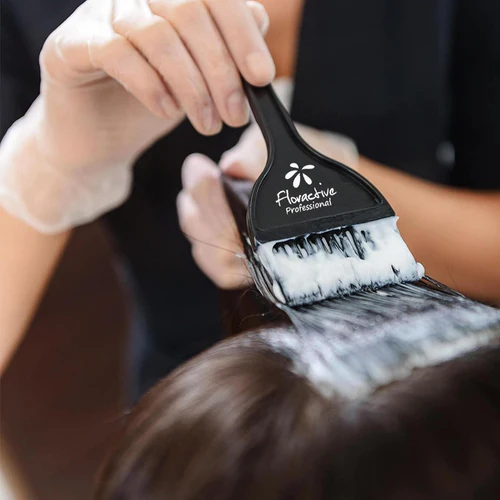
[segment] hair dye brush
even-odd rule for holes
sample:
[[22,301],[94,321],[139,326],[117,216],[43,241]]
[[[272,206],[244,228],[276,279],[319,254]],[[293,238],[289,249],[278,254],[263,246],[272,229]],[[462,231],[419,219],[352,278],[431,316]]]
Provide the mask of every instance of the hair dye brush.
[[257,260],[265,270],[275,299],[292,307],[369,289],[377,289],[386,285],[419,280],[424,275],[423,267],[417,263],[399,233],[395,213],[385,198],[370,182],[350,168],[324,156],[309,146],[298,133],[291,118],[271,87],[255,87],[243,82],[255,118],[262,131],[267,145],[268,161],[252,190],[247,215],[247,222],[250,240]]

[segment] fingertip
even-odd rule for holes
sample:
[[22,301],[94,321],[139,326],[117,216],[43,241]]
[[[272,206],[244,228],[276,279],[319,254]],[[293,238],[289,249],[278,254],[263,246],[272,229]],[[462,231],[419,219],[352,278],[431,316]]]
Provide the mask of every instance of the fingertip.
[[209,137],[214,136],[218,134],[222,131],[223,125],[224,125],[221,119],[219,118],[217,122],[214,124],[212,128],[203,134]]
[[247,99],[240,83],[239,88],[230,94],[226,101],[226,106],[228,118],[224,121],[228,126],[237,128],[246,125],[249,121],[250,114],[249,113],[249,107]]
[[214,178],[219,176],[219,172],[216,164],[211,159],[204,155],[198,153],[194,153],[187,157],[182,165],[181,174],[182,184],[185,189],[190,189],[199,184],[204,179],[208,177],[212,177]]
[[211,121],[205,118],[201,122],[190,120],[193,126],[197,132],[204,136],[209,137],[216,135],[221,132],[223,127],[223,123],[217,112],[217,117],[212,119]]
[[[244,73],[245,78],[252,84],[258,86],[263,86],[269,84],[274,80],[276,73],[275,65],[269,50],[250,53],[246,59],[246,68],[247,72]],[[247,4],[253,16],[262,35],[265,36],[270,26],[270,18],[263,4],[253,0],[249,0]]]
[[177,195],[176,204],[179,226],[184,234],[189,240],[189,232],[191,231],[192,221],[195,220],[198,215],[198,208],[194,200],[190,194],[187,191],[183,190]]
[[276,73],[276,68],[273,60],[271,56],[268,52],[253,52],[247,56],[245,61],[246,67],[246,71],[244,72],[244,76],[249,83],[256,86],[264,86],[269,84],[274,80]]
[[219,167],[224,174],[229,174],[232,166],[233,161],[232,158],[232,150],[229,150],[222,154],[220,161],[219,162]]
[[219,165],[221,171],[226,175],[237,178],[248,178],[247,169],[237,154],[230,150],[224,154],[221,158]]
[[159,101],[159,105],[163,118],[167,119],[171,119],[177,116],[182,112],[178,105],[172,97],[167,92],[160,97]]
[[270,24],[270,19],[266,9],[262,4],[254,0],[250,0],[246,2],[253,15],[256,22],[262,35],[264,36],[267,34]]
[[181,225],[182,225],[182,219],[185,214],[185,207],[188,201],[188,194],[185,190],[181,190],[178,194],[176,198],[176,206]]

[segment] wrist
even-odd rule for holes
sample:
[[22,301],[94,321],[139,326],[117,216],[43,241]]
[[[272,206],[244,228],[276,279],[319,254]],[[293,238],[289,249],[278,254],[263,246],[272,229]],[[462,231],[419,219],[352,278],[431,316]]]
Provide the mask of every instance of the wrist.
[[43,121],[42,105],[38,99],[25,116],[19,120],[9,129],[0,147],[0,204],[7,212],[41,232],[53,234],[63,232],[73,227],[92,221],[102,214],[121,204],[127,198],[131,185],[131,168],[129,164],[100,165],[69,165],[65,169],[54,155],[50,155],[43,147],[43,136],[40,132],[46,125]]

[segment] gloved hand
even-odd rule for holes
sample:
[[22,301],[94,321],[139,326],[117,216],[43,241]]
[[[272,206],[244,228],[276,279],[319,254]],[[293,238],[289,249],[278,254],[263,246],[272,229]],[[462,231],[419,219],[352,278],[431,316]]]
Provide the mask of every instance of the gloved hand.
[[88,0],[52,33],[45,44],[40,57],[42,79],[41,94],[27,114],[10,129],[0,148],[0,205],[42,232],[58,232],[93,219],[122,202],[129,193],[133,161],[153,142],[174,128],[186,115],[198,131],[207,135],[217,133],[224,122],[232,126],[242,126],[247,120],[247,106],[241,86],[240,73],[250,82],[257,85],[269,83],[274,75],[274,64],[261,33],[267,29],[268,17],[263,7],[255,2],[216,0]]
[[[265,166],[267,155],[264,139],[257,125],[253,123],[245,132],[236,146],[224,154],[218,166],[205,156],[197,154],[189,156],[182,167],[182,175],[183,189],[179,195],[177,203],[180,226],[192,245],[192,254],[198,266],[218,287],[225,289],[241,288],[248,285],[251,281],[237,228],[224,194],[220,176],[222,172],[227,175],[243,179],[256,180]],[[298,130],[306,141],[314,148],[325,155],[356,169],[358,158],[356,146],[350,139],[336,134],[299,125]],[[274,88],[280,94],[279,86]]]

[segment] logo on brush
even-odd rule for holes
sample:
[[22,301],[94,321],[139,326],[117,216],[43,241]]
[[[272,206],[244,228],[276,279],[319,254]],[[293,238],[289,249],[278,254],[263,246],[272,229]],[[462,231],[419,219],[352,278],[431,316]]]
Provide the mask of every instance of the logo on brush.
[[285,175],[285,179],[289,180],[293,178],[293,187],[297,188],[300,186],[302,178],[308,185],[312,185],[312,179],[303,171],[308,170],[312,170],[316,167],[313,165],[307,165],[303,167],[299,167],[297,163],[291,163],[289,167],[293,169]]
[[[337,193],[334,188],[323,188],[319,189],[314,186],[311,191],[294,196],[290,194],[289,190],[282,190],[277,193],[276,203],[279,207],[283,206],[287,215],[332,206],[332,199]],[[286,173],[285,180],[293,180],[292,185],[296,189],[304,183],[308,186],[312,185],[313,181],[306,171],[310,171],[316,168],[314,165],[306,165],[301,167],[296,163],[290,163],[291,170]],[[320,181],[319,186],[323,185]]]

